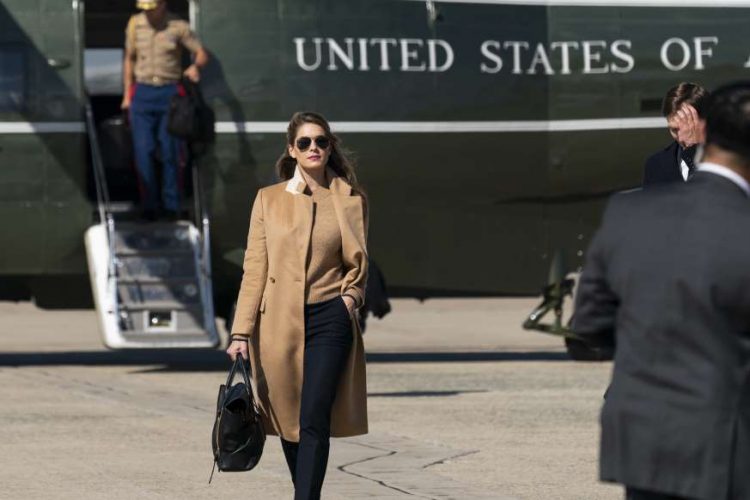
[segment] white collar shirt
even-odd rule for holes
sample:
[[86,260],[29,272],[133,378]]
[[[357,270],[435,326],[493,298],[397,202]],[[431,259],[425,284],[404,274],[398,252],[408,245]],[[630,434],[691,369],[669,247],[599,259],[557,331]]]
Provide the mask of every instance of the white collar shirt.
[[688,180],[690,174],[690,170],[687,164],[684,160],[681,159],[680,162],[681,174],[684,181]]
[[677,151],[677,159],[679,163],[680,168],[682,177],[684,181],[688,180],[690,174],[690,170],[686,162],[682,158],[683,147],[678,146]]

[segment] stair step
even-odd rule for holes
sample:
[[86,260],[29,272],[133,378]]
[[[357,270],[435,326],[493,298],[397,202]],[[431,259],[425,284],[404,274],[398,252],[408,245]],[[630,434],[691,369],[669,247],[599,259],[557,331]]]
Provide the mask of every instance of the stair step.
[[180,332],[150,332],[134,331],[130,331],[122,332],[123,339],[132,342],[143,342],[142,346],[128,346],[131,347],[170,348],[209,347],[215,347],[218,342],[212,340],[211,335],[204,330],[187,330]]
[[153,231],[154,229],[167,228],[174,228],[178,227],[183,228],[188,228],[193,225],[191,221],[183,220],[179,220],[177,221],[133,221],[121,222],[116,224],[116,232],[125,231],[140,230]]
[[122,256],[118,257],[116,267],[119,278],[127,278],[143,276],[149,276],[165,278],[193,278],[197,277],[199,270],[192,254],[186,254],[166,256],[160,255],[152,255],[134,254],[132,255]]
[[150,337],[152,338],[158,335],[178,336],[182,336],[189,337],[187,336],[203,337],[207,336],[205,330],[194,330],[179,330],[172,332],[145,332],[142,330],[126,330],[123,332],[126,336],[131,337],[139,336]]
[[129,311],[141,311],[145,310],[154,311],[181,311],[200,310],[200,306],[194,306],[178,301],[163,300],[163,301],[130,302],[123,301],[120,304],[121,309]]
[[115,250],[115,255],[118,257],[130,257],[134,256],[153,257],[176,257],[193,256],[193,251],[191,247],[187,247],[186,249],[146,249],[124,248],[119,248]]
[[199,286],[199,279],[195,276],[164,277],[149,275],[130,275],[126,277],[118,277],[117,280],[118,285],[157,285],[161,284],[165,285],[180,284],[186,284],[193,283],[197,286]]
[[136,303],[162,301],[173,301],[185,304],[193,304],[200,303],[201,299],[200,288],[200,282],[193,278],[185,278],[185,279],[155,282],[151,283],[138,282],[122,283],[126,280],[118,280],[117,288],[119,300],[126,303]]
[[127,214],[131,213],[135,214],[139,213],[138,205],[136,203],[125,201],[110,201],[108,206],[108,210],[114,214]]
[[192,251],[193,243],[191,236],[191,231],[192,224],[188,222],[155,222],[151,223],[122,223],[116,225],[114,240],[115,252],[132,253],[136,251],[161,251],[165,252],[178,251]]

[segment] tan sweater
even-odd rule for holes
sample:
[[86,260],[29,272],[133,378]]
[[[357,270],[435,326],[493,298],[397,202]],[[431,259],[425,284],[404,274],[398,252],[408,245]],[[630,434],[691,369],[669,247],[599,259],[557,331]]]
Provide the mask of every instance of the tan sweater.
[[312,194],[313,202],[313,222],[310,249],[307,257],[306,304],[322,302],[336,297],[341,294],[341,286],[344,274],[343,267],[341,234],[330,191],[320,187]]

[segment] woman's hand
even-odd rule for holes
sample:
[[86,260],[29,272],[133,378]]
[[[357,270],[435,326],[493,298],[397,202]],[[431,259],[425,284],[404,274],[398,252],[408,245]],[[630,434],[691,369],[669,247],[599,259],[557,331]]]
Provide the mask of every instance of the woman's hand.
[[232,361],[235,361],[237,354],[241,355],[246,361],[249,357],[248,350],[248,342],[245,340],[233,340],[226,351],[226,352],[230,357]]
[[347,309],[349,313],[350,318],[354,317],[354,312],[356,307],[355,302],[353,298],[347,295],[343,295],[342,298]]

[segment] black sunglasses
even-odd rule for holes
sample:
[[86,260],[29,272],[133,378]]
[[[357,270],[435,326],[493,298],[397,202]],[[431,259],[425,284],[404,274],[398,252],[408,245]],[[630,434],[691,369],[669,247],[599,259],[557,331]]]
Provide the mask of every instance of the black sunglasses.
[[302,153],[311,147],[313,140],[318,148],[325,150],[329,147],[331,142],[329,138],[325,136],[318,136],[314,138],[306,137],[301,137],[296,140],[296,146]]

